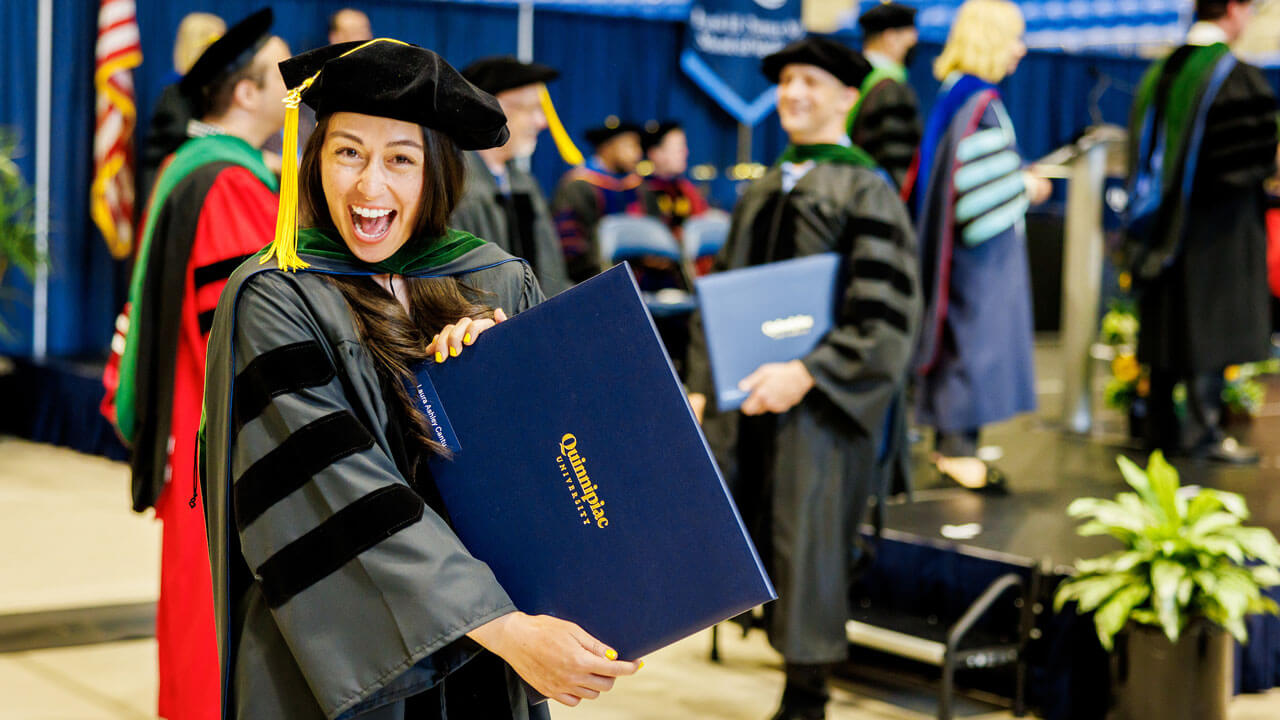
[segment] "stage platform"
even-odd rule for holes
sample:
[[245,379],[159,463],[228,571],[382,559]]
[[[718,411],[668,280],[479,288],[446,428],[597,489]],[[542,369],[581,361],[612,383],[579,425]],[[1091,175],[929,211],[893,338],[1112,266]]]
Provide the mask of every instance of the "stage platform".
[[[981,494],[944,484],[928,462],[929,436],[914,446],[915,490],[910,496],[894,496],[888,504],[886,525],[875,564],[854,592],[855,616],[894,618],[900,627],[915,621],[925,634],[941,634],[997,577],[1012,572],[1029,579],[1034,567],[1045,570],[1035,628],[1025,652],[1029,667],[1025,690],[1035,713],[1048,718],[1104,718],[1109,703],[1110,665],[1115,659],[1100,648],[1089,617],[1052,614],[1051,593],[1077,558],[1095,556],[1120,547],[1107,537],[1079,537],[1075,532],[1078,523],[1066,515],[1067,505],[1080,496],[1110,497],[1127,490],[1114,460],[1120,453],[1145,466],[1147,454],[1127,438],[1123,418],[1107,410],[1097,412],[1094,432],[1087,437],[1064,433],[1049,418],[1057,417],[1055,383],[1041,379],[1041,412],[992,427],[981,440],[1009,477],[1011,492],[1006,496]],[[1238,437],[1264,452],[1260,466],[1233,467],[1193,460],[1173,459],[1184,485],[1202,485],[1243,494],[1253,515],[1249,524],[1265,526],[1280,536],[1280,381],[1271,378],[1267,403],[1254,421],[1236,428]],[[1237,692],[1259,692],[1280,685],[1280,617],[1255,617],[1249,623],[1251,643],[1237,652]],[[998,603],[977,628],[986,638],[1016,643],[1020,609],[1011,602]],[[1015,679],[1012,672],[960,672],[959,684],[1012,698]],[[885,656],[854,650],[854,665],[884,665]]]
[[54,359],[39,364],[30,360],[0,357],[0,407],[6,410],[0,414],[0,433],[71,449],[116,460],[127,460],[128,453],[110,424],[100,413],[99,408],[105,393],[102,380],[105,363],[99,359]]

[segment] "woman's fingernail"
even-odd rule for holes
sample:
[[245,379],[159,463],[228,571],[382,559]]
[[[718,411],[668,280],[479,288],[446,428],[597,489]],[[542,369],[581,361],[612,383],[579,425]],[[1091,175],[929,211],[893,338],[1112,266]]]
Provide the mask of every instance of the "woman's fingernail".
[[638,665],[637,670],[642,669],[646,663],[642,660],[638,662]]
[[464,344],[470,345],[472,343],[471,334],[467,332],[464,336],[463,340]]
[[439,351],[435,351],[435,361],[438,363],[442,363],[444,360],[443,352]]
[[449,353],[451,357],[457,357],[459,353],[458,348],[450,346]]
[[618,655],[616,651],[612,649],[607,649],[605,655],[610,660],[617,660]]

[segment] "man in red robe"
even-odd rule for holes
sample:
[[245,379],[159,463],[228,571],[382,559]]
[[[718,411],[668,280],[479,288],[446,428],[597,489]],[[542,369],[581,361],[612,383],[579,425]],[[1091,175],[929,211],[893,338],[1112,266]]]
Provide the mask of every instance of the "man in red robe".
[[283,126],[285,87],[275,65],[291,55],[285,42],[269,33],[273,15],[268,8],[245,19],[207,49],[181,82],[197,111],[189,131],[192,137],[165,161],[144,217],[144,228],[130,287],[130,321],[120,366],[120,383],[114,403],[117,427],[132,449],[133,507],[140,512],[151,506],[163,524],[161,582],[156,633],[159,649],[159,715],[172,720],[215,720],[220,714],[220,684],[205,524],[194,467],[203,393],[206,346],[214,310],[226,279],[239,264],[271,241],[276,226],[278,177],[264,164],[260,146]]

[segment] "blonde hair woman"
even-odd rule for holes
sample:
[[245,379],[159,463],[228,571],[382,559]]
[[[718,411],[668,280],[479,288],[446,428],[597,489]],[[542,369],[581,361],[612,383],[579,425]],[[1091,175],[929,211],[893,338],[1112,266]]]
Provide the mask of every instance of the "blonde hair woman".
[[944,81],[954,73],[961,73],[975,76],[990,83],[998,83],[1013,72],[1026,52],[1022,37],[1025,27],[1023,17],[1018,7],[1007,0],[971,0],[963,4],[957,14],[944,49],[933,65],[935,78]]
[[1006,0],[970,0],[961,7],[933,71],[944,84],[925,129],[914,193],[926,314],[916,359],[918,421],[936,428],[935,465],[943,478],[971,489],[1005,489],[1004,475],[976,457],[980,427],[1035,408],[1030,287],[1025,240],[1025,212],[1030,204],[1048,199],[1049,183],[1024,171],[1012,124],[995,84],[1014,72],[1027,50],[1022,40],[1024,25],[1018,6]]

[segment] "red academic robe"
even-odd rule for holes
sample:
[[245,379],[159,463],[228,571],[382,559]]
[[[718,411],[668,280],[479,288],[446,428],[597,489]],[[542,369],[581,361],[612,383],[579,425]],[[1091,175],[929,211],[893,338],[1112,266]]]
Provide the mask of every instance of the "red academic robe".
[[217,720],[220,708],[220,676],[213,609],[211,575],[202,502],[195,473],[197,436],[201,414],[208,335],[221,290],[236,267],[271,241],[275,228],[278,200],[269,173],[257,163],[245,164],[247,145],[231,154],[242,162],[224,158],[182,170],[182,179],[158,182],[172,186],[149,212],[159,212],[145,257],[141,301],[135,301],[131,321],[137,323],[138,361],[135,376],[137,429],[132,435],[135,509],[153,505],[163,525],[161,579],[156,632],[159,656],[159,715],[170,720]]

